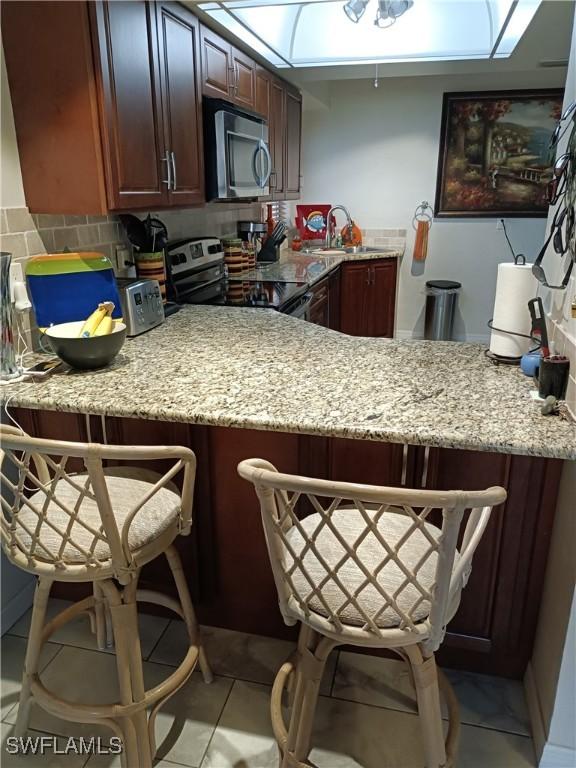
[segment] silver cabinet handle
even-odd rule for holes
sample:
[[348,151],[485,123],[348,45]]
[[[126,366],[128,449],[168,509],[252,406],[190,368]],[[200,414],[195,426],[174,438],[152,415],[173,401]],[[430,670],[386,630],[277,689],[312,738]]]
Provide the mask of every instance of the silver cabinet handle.
[[429,466],[430,458],[430,445],[425,447],[421,479],[421,488],[427,488],[427,483]]
[[170,154],[167,150],[163,158],[162,157],[162,162],[167,164],[167,179],[162,179],[162,183],[167,185],[169,191],[172,187],[172,173],[171,158]]
[[238,96],[239,90],[239,67],[237,64],[235,67],[235,95]]
[[172,172],[172,191],[176,191],[177,187],[177,176],[176,169],[175,154],[172,150],[170,153]]
[[371,270],[369,266],[367,269],[367,275],[366,284],[369,285],[371,284]]
[[235,88],[235,77],[236,69],[234,65],[228,67],[228,70],[231,76],[230,78],[229,87],[229,91],[233,95]]

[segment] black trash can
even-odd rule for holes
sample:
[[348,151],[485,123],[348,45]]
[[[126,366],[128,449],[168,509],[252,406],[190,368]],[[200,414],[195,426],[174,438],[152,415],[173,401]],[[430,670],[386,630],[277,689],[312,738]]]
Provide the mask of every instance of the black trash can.
[[425,331],[424,329],[425,340],[452,340],[454,316],[460,289],[462,283],[446,280],[431,280],[426,283]]

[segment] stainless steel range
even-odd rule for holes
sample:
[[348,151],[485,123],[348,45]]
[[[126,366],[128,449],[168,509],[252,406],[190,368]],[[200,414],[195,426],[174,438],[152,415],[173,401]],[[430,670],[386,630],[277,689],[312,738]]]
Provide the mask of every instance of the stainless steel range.
[[195,292],[217,284],[225,277],[224,256],[221,242],[218,238],[206,237],[204,238],[189,238],[169,241],[165,248],[165,258],[167,277],[167,292],[169,300],[179,303],[198,303],[192,299]]
[[302,256],[298,264],[284,263],[258,264],[256,268],[244,273],[227,278],[221,244],[216,238],[201,238],[170,241],[166,248],[167,282],[169,299],[179,303],[268,308],[307,320],[312,296],[309,290],[310,284],[328,272],[335,265],[329,259]]

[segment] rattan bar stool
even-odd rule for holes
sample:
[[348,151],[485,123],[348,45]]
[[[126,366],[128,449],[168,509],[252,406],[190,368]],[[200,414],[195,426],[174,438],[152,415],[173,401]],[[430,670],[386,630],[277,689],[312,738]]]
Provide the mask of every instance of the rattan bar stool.
[[[188,680],[198,661],[206,683],[213,678],[202,644],[180,557],[173,543],[177,536],[190,534],[196,461],[193,451],[182,447],[152,447],[87,444],[32,438],[14,427],[0,426],[0,463],[3,488],[1,524],[2,548],[13,564],[38,576],[33,607],[15,735],[25,735],[33,701],[60,719],[106,725],[123,740],[122,768],[151,768],[155,752],[154,725],[159,708]],[[38,675],[38,661],[43,643],[62,625],[82,612],[88,612],[100,648],[106,644],[108,634],[113,636],[116,654],[120,701],[104,705],[66,702],[45,687]],[[145,690],[137,617],[137,600],[163,605],[184,619],[189,633],[189,649],[180,665],[166,680],[151,689]],[[73,604],[45,625],[46,608],[53,581],[93,582],[93,596]],[[141,568],[162,553],[166,556],[176,584],[179,601],[161,593],[137,589]],[[103,461],[136,462],[162,459],[174,462],[164,475],[129,466],[104,467]],[[181,471],[184,475],[181,494],[171,481]],[[80,459],[85,470],[74,473],[66,467]]]
[[[288,626],[301,622],[297,652],[278,671],[271,694],[272,725],[281,756],[280,768],[308,768],[314,713],[325,663],[332,649],[341,644],[390,649],[408,663],[416,693],[427,768],[454,765],[459,733],[459,709],[453,690],[436,664],[434,654],[442,642],[447,624],[457,611],[462,590],[470,574],[473,555],[487,525],[492,507],[505,501],[506,491],[498,486],[478,492],[413,490],[327,481],[279,473],[272,464],[257,458],[239,463],[239,475],[253,483],[260,502],[265,535],[283,618]],[[448,733],[444,736],[440,705],[440,688],[446,700],[449,716]],[[282,699],[286,688],[291,711],[288,727],[283,720]],[[470,510],[459,552],[456,548],[460,526],[466,510]],[[426,520],[438,509],[441,528]]]

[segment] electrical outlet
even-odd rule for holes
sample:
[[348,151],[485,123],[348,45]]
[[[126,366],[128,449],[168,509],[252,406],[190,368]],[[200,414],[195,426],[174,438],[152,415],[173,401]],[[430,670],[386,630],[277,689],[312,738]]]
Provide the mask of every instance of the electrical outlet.
[[10,296],[12,304],[15,300],[14,289],[15,284],[19,282],[24,284],[24,276],[21,263],[16,261],[12,261],[10,265],[9,281],[10,283]]
[[115,249],[115,253],[116,269],[118,274],[124,277],[130,277],[135,276],[134,261],[130,249],[123,245],[117,245]]

